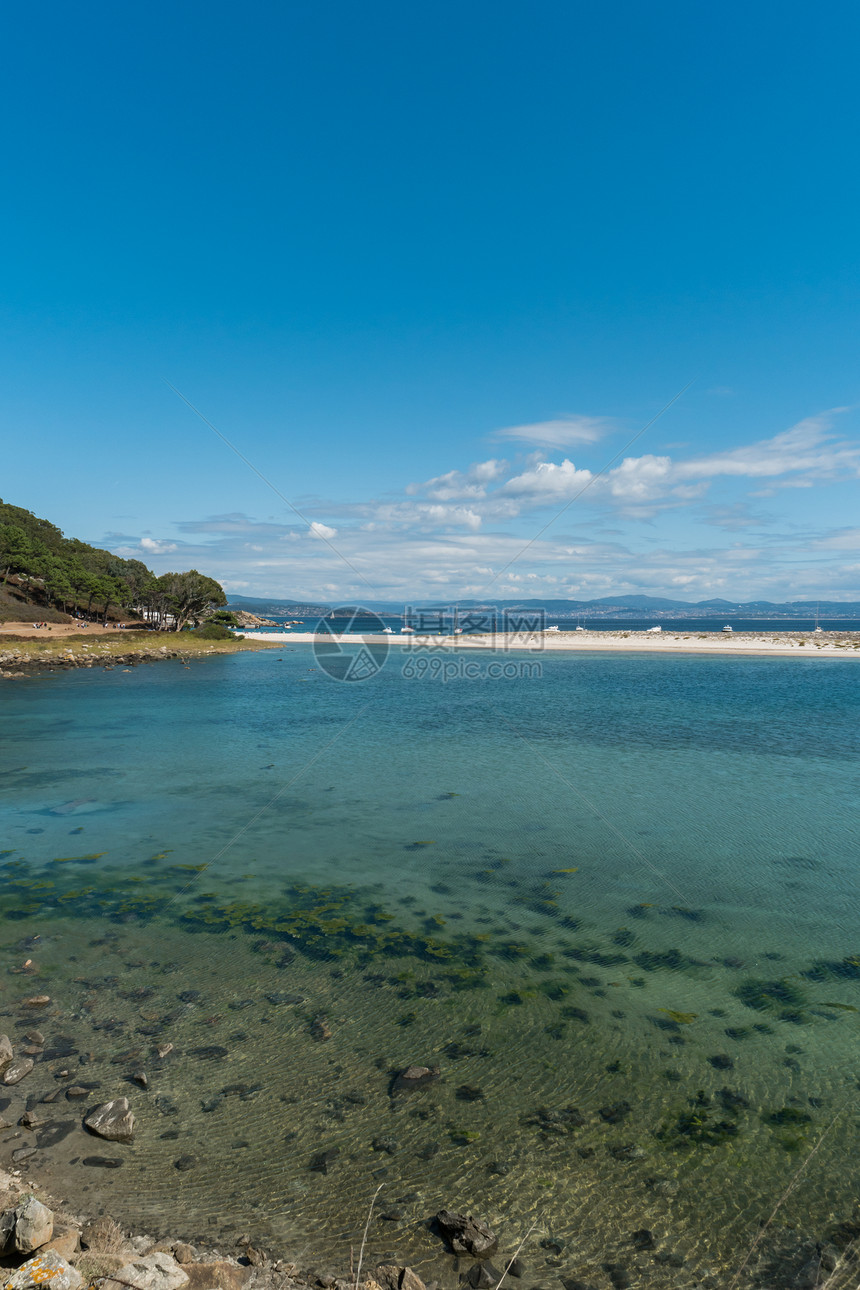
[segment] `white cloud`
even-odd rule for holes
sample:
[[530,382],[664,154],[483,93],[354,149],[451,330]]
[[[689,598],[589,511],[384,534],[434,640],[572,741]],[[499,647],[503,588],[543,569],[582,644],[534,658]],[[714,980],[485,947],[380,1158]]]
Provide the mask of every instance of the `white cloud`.
[[140,548],[145,554],[152,555],[159,555],[175,551],[179,548],[177,543],[145,537],[140,540]]
[[561,418],[535,423],[507,427],[494,431],[490,437],[495,440],[514,440],[553,449],[592,444],[597,442],[617,426],[611,418],[570,415]]
[[504,476],[509,464],[503,460],[491,459],[483,462],[475,463],[464,472],[453,470],[424,482],[409,484],[406,488],[407,495],[423,494],[438,501],[465,500],[486,497],[486,486]]
[[337,535],[338,530],[334,528],[317,521],[312,521],[308,530],[309,535],[323,540],[325,539],[329,540]]

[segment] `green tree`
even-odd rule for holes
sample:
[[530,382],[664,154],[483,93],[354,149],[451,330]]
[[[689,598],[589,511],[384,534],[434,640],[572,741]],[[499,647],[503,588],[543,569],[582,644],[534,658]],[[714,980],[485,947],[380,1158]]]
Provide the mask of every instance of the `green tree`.
[[173,616],[173,630],[180,631],[190,622],[197,623],[208,616],[214,609],[227,603],[227,599],[221,584],[194,569],[183,573],[167,573],[157,580],[163,593],[167,611]]

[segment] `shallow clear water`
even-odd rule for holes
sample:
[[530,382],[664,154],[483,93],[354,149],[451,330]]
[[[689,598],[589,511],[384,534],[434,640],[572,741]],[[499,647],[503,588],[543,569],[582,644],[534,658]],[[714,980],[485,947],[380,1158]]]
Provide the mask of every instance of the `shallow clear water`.
[[[529,1285],[565,1275],[608,1285],[605,1262],[624,1265],[635,1284],[729,1283],[783,1191],[825,1133],[746,1271],[778,1241],[800,1247],[854,1213],[860,972],[857,901],[860,672],[853,660],[543,655],[542,678],[448,683],[404,679],[396,651],[375,679],[338,685],[316,669],[310,648],[110,671],[48,675],[2,689],[2,955],[9,970],[32,956],[40,975],[6,976],[3,1009],[16,1038],[34,1022],[19,1000],[37,990],[52,995],[38,1022],[49,1046],[28,1079],[8,1092],[10,1105],[72,1081],[97,1083],[93,1101],[128,1093],[139,1119],[133,1146],[101,1143],[80,1131],[80,1103],[47,1103],[45,1120],[69,1131],[48,1133],[32,1162],[72,1191],[102,1196],[113,1214],[175,1231],[177,1204],[190,1234],[245,1230],[285,1253],[340,1259],[360,1238],[371,1196],[382,1181],[370,1255],[398,1254],[452,1285],[457,1276],[424,1222],[439,1207],[469,1209],[492,1222],[508,1255],[531,1224]],[[440,1079],[420,1091],[391,1093],[391,1073],[413,1062],[440,1067]],[[96,1154],[124,1161],[116,1170],[81,1163]],[[648,1228],[655,1249],[637,1250],[631,1233]],[[151,1080],[146,1092],[128,1079],[142,1068]],[[21,1148],[21,1130],[0,1152]],[[684,1258],[683,1270],[654,1255]]]

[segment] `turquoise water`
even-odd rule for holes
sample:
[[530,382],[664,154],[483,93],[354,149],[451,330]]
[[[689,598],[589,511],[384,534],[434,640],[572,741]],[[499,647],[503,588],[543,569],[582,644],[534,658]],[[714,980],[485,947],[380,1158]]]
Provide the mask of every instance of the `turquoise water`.
[[[443,683],[404,679],[396,652],[379,675],[363,684],[336,684],[316,669],[310,648],[295,648],[104,672],[72,672],[7,684],[2,692],[3,959],[14,967],[29,944],[60,1035],[73,1038],[102,1097],[129,1093],[140,1121],[134,1146],[110,1149],[124,1166],[108,1173],[79,1163],[94,1147],[78,1130],[44,1151],[44,1169],[155,1225],[177,1191],[192,1234],[227,1222],[294,1256],[306,1248],[334,1260],[360,1238],[371,1194],[383,1182],[370,1251],[411,1257],[449,1284],[457,1280],[424,1220],[444,1204],[488,1217],[509,1254],[533,1221],[529,1285],[562,1275],[607,1284],[606,1261],[625,1266],[636,1284],[673,1285],[709,1275],[729,1285],[766,1217],[820,1138],[825,1136],[742,1277],[779,1241],[800,1247],[853,1213],[852,1161],[858,1148],[857,1059],[860,930],[857,903],[860,676],[854,660],[543,655],[541,678]],[[418,1093],[390,1094],[391,1073],[413,1062],[440,1067],[440,1079]],[[36,984],[7,978],[8,1024],[25,1026],[15,1001]],[[58,1063],[44,1060],[20,1090],[53,1083]],[[129,1092],[128,1074],[143,1065],[151,1088]],[[631,1232],[651,1230],[655,1250],[637,1250]],[[152,1047],[167,1040],[175,1049],[162,1061]],[[685,1259],[683,1273],[654,1254]]]

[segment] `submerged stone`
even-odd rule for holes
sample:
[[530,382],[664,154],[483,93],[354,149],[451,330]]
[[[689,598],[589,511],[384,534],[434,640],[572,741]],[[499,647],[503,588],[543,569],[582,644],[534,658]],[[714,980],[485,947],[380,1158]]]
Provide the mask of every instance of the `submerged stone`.
[[455,1254],[483,1258],[492,1255],[498,1246],[497,1238],[487,1224],[468,1215],[442,1210],[437,1213],[434,1222],[437,1230]]
[[96,1135],[109,1140],[125,1143],[129,1143],[133,1140],[135,1119],[126,1097],[122,1097],[95,1107],[84,1119],[84,1126]]

